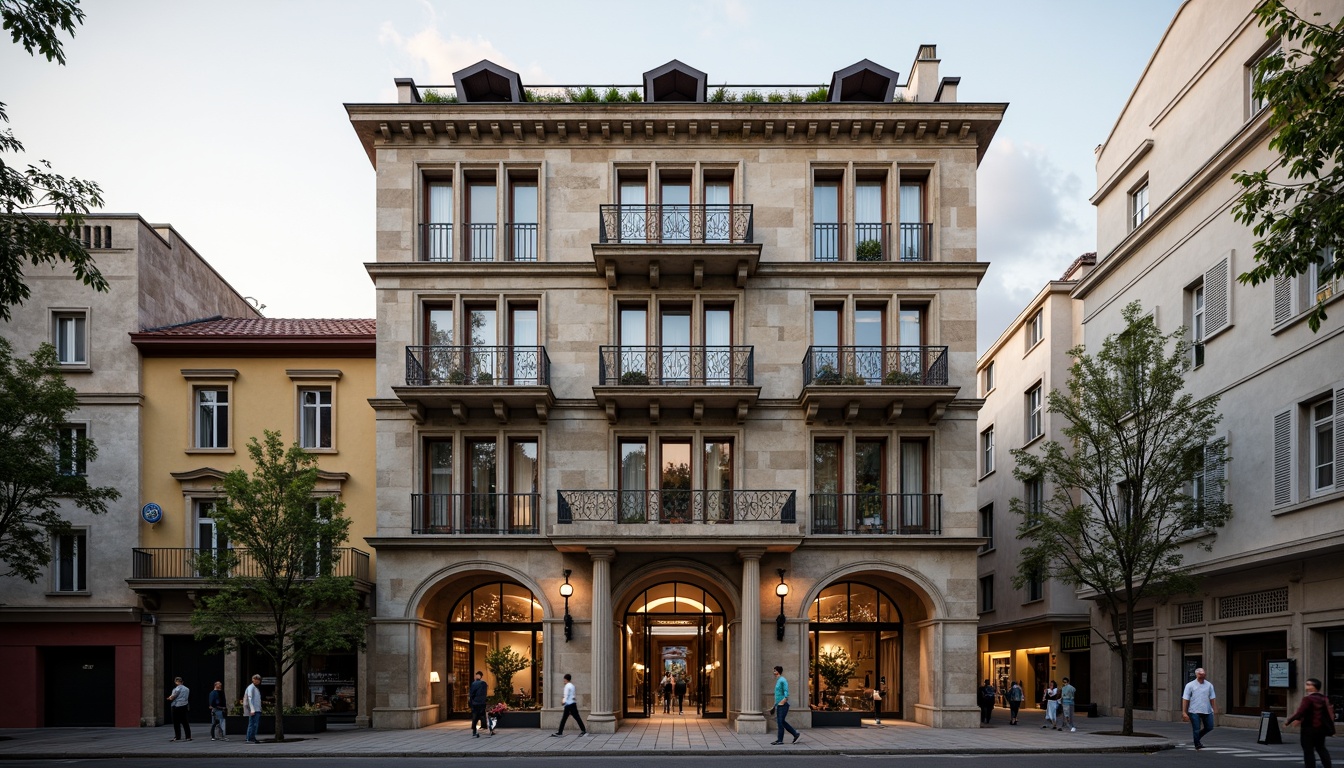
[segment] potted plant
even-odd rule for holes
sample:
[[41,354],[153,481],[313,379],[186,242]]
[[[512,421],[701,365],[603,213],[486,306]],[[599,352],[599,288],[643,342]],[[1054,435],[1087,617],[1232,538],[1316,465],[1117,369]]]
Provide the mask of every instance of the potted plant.
[[847,685],[857,670],[857,663],[843,647],[820,651],[814,664],[816,672],[820,676],[825,687],[823,692],[821,709],[812,713],[812,723],[814,727],[860,727],[863,712],[841,709],[840,700],[840,691]]
[[491,373],[487,371],[480,371],[476,378],[476,383],[479,385],[489,385],[493,383],[493,377]]
[[832,364],[826,363],[818,368],[812,383],[823,385],[833,385],[840,384],[843,379]]
[[876,239],[868,239],[858,242],[856,249],[856,259],[859,261],[881,261],[883,256],[881,242]]
[[866,378],[855,372],[848,372],[841,377],[841,383],[850,386],[864,386],[867,382]]
[[883,383],[887,385],[916,385],[920,384],[920,378],[919,374],[898,369],[890,370],[884,377]]
[[466,383],[466,375],[464,371],[459,368],[453,368],[446,376],[446,382],[451,385],[460,385]]
[[641,371],[625,371],[620,378],[621,385],[648,385],[650,381],[648,375]]

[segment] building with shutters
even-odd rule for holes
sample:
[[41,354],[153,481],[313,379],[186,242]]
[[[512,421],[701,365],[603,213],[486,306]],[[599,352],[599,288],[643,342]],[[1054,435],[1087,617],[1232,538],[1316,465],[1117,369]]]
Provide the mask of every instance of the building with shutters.
[[[1344,696],[1344,452],[1344,321],[1338,282],[1322,282],[1315,273],[1254,288],[1235,279],[1253,266],[1253,232],[1234,220],[1230,209],[1240,188],[1229,178],[1234,171],[1266,168],[1273,159],[1266,110],[1251,94],[1251,66],[1280,43],[1267,38],[1252,16],[1255,1],[1191,2],[1182,5],[1097,155],[1098,264],[1072,291],[1082,303],[1082,340],[1091,348],[1122,329],[1121,308],[1138,299],[1166,332],[1185,326],[1193,342],[1187,386],[1196,396],[1219,395],[1230,459],[1222,489],[1234,508],[1230,522],[1221,530],[1192,532],[1184,558],[1202,579],[1198,593],[1147,606],[1131,617],[1139,642],[1134,674],[1137,717],[1180,719],[1182,686],[1201,665],[1218,688],[1218,712],[1225,722],[1250,724],[1265,710],[1283,715],[1302,694],[1302,679],[1319,676],[1337,702]],[[1093,698],[1114,712],[1121,703],[1120,659],[1093,642]],[[1321,10],[1330,21],[1340,17],[1340,3],[1312,0],[1291,4],[1307,16]],[[1330,306],[1330,317],[1315,334],[1306,326],[1304,310],[1319,300]],[[1207,492],[1219,492],[1218,478],[1200,478]]]
[[[378,469],[377,608],[371,663],[373,727],[412,728],[467,715],[466,685],[478,668],[521,723],[554,728],[560,716],[561,674],[572,673],[589,730],[612,733],[624,719],[663,717],[656,684],[669,672],[687,685],[686,715],[728,718],[743,730],[764,731],[774,664],[785,667],[799,726],[854,723],[875,713],[946,728],[976,725],[976,480],[975,289],[987,266],[975,258],[976,173],[1006,105],[956,102],[957,78],[940,77],[936,48],[921,45],[907,78],[866,59],[836,72],[815,97],[709,93],[706,74],[674,60],[603,100],[526,91],[516,74],[486,61],[458,72],[446,89],[398,81],[398,103],[347,105],[348,116],[377,174],[377,255],[368,268],[377,290],[378,340],[375,409]],[[528,661],[506,684],[487,661],[507,648]],[[849,675],[820,676],[843,658],[855,664]]]

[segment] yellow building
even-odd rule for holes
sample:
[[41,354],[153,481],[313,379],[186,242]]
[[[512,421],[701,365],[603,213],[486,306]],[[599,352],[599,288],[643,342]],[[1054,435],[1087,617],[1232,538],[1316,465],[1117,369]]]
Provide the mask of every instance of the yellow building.
[[[228,699],[237,700],[252,673],[262,673],[266,687],[276,684],[273,664],[244,651],[227,655],[207,653],[212,641],[194,639],[190,618],[195,594],[204,585],[191,564],[195,552],[225,546],[210,516],[223,475],[237,467],[252,468],[245,446],[265,430],[278,430],[288,445],[296,441],[318,458],[320,473],[317,494],[339,494],[351,523],[348,550],[339,560],[342,573],[354,576],[360,591],[372,592],[373,564],[365,538],[375,533],[374,422],[368,400],[374,391],[375,321],[367,320],[213,318],[131,334],[142,358],[143,400],[142,521],[130,584],[139,597],[144,613],[142,723],[163,723],[165,718],[163,689],[179,674],[196,690],[203,691],[222,679]],[[363,652],[305,658],[284,680],[287,702],[318,704],[332,719],[368,722]],[[192,696],[193,720],[206,722],[206,696]]]

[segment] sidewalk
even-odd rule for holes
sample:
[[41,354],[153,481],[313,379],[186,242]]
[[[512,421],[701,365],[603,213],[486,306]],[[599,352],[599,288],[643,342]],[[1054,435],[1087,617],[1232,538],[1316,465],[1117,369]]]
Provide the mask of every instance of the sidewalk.
[[[575,729],[556,739],[543,730],[499,729],[494,737],[473,738],[468,723],[458,720],[413,731],[384,731],[337,726],[324,733],[278,744],[267,741],[258,746],[245,745],[241,734],[231,735],[229,742],[210,741],[207,724],[194,724],[192,742],[171,742],[171,726],[133,729],[96,728],[0,729],[0,759],[74,759],[125,756],[205,758],[247,756],[321,757],[336,756],[385,757],[526,756],[552,754],[618,756],[700,753],[721,755],[777,753],[786,754],[991,754],[1147,752],[1173,748],[1192,749],[1188,724],[1136,720],[1135,730],[1150,735],[1138,737],[1103,736],[1096,732],[1119,731],[1119,717],[1079,718],[1076,733],[1040,729],[1040,718],[1024,715],[1021,726],[1008,726],[1006,713],[996,712],[996,722],[990,727],[963,730],[935,729],[899,721],[876,726],[869,719],[861,729],[841,728],[803,730],[799,743],[772,747],[773,733],[739,734],[729,729],[727,721],[662,717],[624,722],[617,733],[579,737]],[[1206,753],[1230,751],[1242,756],[1300,756],[1296,731],[1285,732],[1283,745],[1258,745],[1253,729],[1219,727],[1205,739]]]

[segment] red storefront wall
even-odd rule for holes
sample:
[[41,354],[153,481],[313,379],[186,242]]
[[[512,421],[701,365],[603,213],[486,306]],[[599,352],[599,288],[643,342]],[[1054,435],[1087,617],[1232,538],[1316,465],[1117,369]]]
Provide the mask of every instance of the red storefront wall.
[[40,648],[46,646],[113,646],[115,651],[115,726],[120,727],[138,727],[140,723],[141,693],[141,628],[139,624],[119,623],[17,623],[0,625],[0,669],[5,670],[8,705],[0,707],[0,728],[42,728],[45,709],[45,680],[41,666]]

